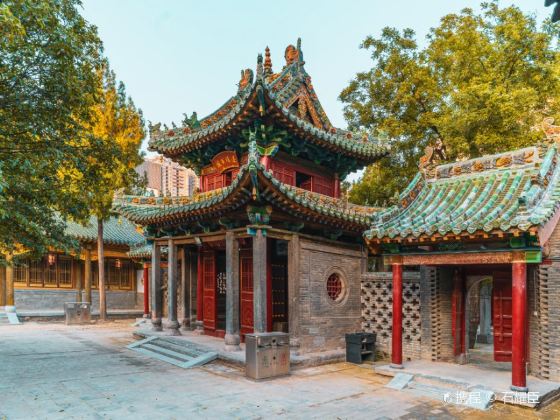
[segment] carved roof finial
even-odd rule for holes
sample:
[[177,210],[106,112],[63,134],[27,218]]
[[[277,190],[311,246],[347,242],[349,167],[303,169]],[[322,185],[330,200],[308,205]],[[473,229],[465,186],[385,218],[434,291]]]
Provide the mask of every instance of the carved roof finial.
[[547,140],[549,144],[560,143],[560,126],[554,124],[554,117],[545,117],[541,125],[544,132]]
[[440,163],[447,160],[446,148],[442,140],[438,138],[436,141],[434,146],[427,146],[425,149],[425,154],[420,158],[419,165],[420,171],[427,177],[432,179],[435,175],[435,167]]
[[270,54],[270,50],[268,46],[265,49],[264,71],[265,76],[266,75],[269,75],[273,73],[272,68],[272,64]]
[[285,54],[286,66],[288,66],[295,63],[299,61],[299,53],[297,49],[293,45],[289,45],[286,47]]
[[258,54],[257,59],[257,64],[256,79],[258,80],[262,80],[263,76],[263,59],[262,54]]
[[303,57],[303,53],[301,47],[301,38],[298,38],[297,43],[298,61],[300,64],[301,65],[305,64]]

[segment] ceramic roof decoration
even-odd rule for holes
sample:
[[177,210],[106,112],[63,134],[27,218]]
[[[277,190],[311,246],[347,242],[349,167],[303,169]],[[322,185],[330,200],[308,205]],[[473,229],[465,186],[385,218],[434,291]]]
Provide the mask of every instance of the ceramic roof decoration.
[[[103,226],[104,230],[103,234],[104,240],[104,244],[131,246],[136,244],[146,242],[143,234],[139,232],[134,224],[124,218],[118,217],[111,217],[109,220],[105,221]],[[97,242],[98,232],[97,219],[92,216],[89,222],[86,226],[70,221],[66,223],[66,234],[76,239],[81,242]]]
[[259,54],[256,73],[249,69],[242,70],[237,93],[227,101],[215,112],[200,120],[195,113],[183,120],[181,127],[161,128],[161,124],[150,125],[150,150],[158,152],[196,170],[207,164],[219,148],[228,147],[245,153],[241,139],[244,129],[272,123],[285,129],[287,139],[281,147],[294,156],[320,157],[343,175],[366,165],[387,154],[389,149],[384,142],[367,135],[355,133],[333,127],[318,99],[309,76],[305,70],[300,39],[296,46],[291,45],[286,48],[285,55],[286,64],[280,72],[273,73],[269,50],[267,47],[265,61]]
[[253,140],[249,146],[248,162],[242,166],[230,185],[224,188],[196,194],[192,197],[154,197],[124,196],[117,199],[114,205],[115,210],[135,223],[160,227],[170,226],[176,224],[196,225],[198,221],[212,217],[221,217],[252,202],[256,199],[275,205],[287,213],[299,217],[304,213],[312,214],[314,219],[325,224],[355,232],[362,232],[371,222],[371,216],[378,209],[350,204],[344,199],[337,199],[281,183],[260,163],[257,144]]
[[364,235],[369,244],[393,242],[415,243],[464,238],[517,236],[525,232],[533,234],[543,244],[551,233],[551,226],[556,224],[560,199],[560,169],[558,163],[558,146],[553,143],[543,148],[530,147],[510,152],[435,166],[419,173],[400,195],[398,204],[375,214],[371,228]]

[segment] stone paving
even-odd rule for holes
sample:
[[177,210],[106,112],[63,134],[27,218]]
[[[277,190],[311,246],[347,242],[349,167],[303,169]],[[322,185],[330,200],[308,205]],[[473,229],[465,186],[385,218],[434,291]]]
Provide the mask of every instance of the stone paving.
[[521,411],[503,405],[487,412],[473,411],[454,406],[445,406],[433,400],[385,388],[388,378],[377,375],[371,370],[342,363],[295,370],[289,377],[260,382],[249,381],[238,368],[220,363],[213,363],[201,368],[186,370],[146,357],[125,348],[133,339],[131,322],[115,321],[106,324],[68,327],[62,324],[27,323],[21,326],[0,326],[0,419],[129,419],[230,418],[359,418],[376,419],[401,418],[405,419],[507,417],[512,416],[556,418],[560,411],[551,406],[541,412]]

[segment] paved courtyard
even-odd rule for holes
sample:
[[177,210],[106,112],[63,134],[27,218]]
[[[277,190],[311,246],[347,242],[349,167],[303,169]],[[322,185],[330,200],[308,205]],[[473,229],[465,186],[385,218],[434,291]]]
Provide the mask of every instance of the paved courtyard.
[[0,419],[109,418],[113,419],[246,418],[395,418],[414,419],[437,418],[491,418],[511,416],[529,418],[559,418],[560,412],[556,403],[538,412],[498,404],[491,410],[483,412],[442,404],[427,398],[384,388],[389,379],[375,374],[370,370],[343,363],[297,370],[289,377],[261,382],[248,381],[239,369],[215,362],[202,368],[186,370],[146,357],[125,348],[132,340],[130,320],[83,327],[70,327],[54,323],[27,323],[21,326],[0,326]]

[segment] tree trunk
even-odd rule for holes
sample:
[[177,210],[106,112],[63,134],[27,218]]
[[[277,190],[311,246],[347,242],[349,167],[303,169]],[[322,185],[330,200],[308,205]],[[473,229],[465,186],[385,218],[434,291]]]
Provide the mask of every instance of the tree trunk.
[[99,279],[98,283],[99,297],[99,318],[102,322],[107,320],[106,292],[105,287],[104,255],[103,236],[103,220],[98,217],[98,267]]

